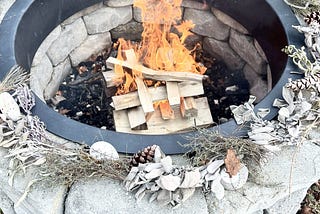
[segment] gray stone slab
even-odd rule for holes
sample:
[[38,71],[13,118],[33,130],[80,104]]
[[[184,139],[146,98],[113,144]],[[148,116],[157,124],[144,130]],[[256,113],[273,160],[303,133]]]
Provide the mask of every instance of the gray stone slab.
[[260,55],[254,45],[254,42],[252,37],[240,33],[232,29],[231,30],[229,43],[231,47],[237,54],[241,56],[241,58],[247,62],[251,67],[255,68],[257,72],[263,75],[264,74],[265,76],[267,69],[267,63]]
[[110,32],[106,32],[104,33],[92,35],[89,35],[83,43],[78,47],[73,50],[70,54],[70,58],[72,66],[76,66],[82,61],[87,60],[90,56],[106,50],[106,49],[111,47],[112,44]]
[[209,8],[208,4],[203,1],[187,0],[183,0],[181,6],[189,8],[191,8],[199,10],[208,10]]
[[212,13],[214,14],[216,18],[217,18],[223,23],[238,31],[243,34],[249,34],[248,30],[242,25],[237,21],[228,15],[219,10],[215,8],[211,8]]
[[122,24],[125,24],[129,22],[132,18],[132,8],[131,6],[128,6],[124,7],[116,7],[118,8],[105,7],[101,8],[90,14],[83,17],[85,23],[89,34],[94,34],[99,33],[106,32]]
[[44,99],[47,100],[48,100],[54,96],[63,80],[71,71],[71,66],[69,57],[67,57],[63,62],[53,68],[53,72],[51,78],[51,80],[47,86],[44,91]]
[[55,66],[65,60],[69,53],[77,47],[86,39],[87,35],[87,33],[86,28],[82,19],[80,18],[72,23],[72,24],[64,26],[60,35],[51,45],[48,50],[47,53],[53,65]]
[[[137,40],[141,40],[141,34],[143,30],[143,28],[142,24],[133,20],[128,23],[123,25],[119,25],[118,27],[114,28],[110,31],[112,39],[124,38],[126,40],[130,40],[132,41]],[[128,33],[129,32],[131,33]]]
[[307,188],[300,190],[290,194],[290,196],[280,200],[275,204],[271,207],[266,209],[265,212],[267,212],[269,214],[276,214],[280,213],[291,214],[296,214],[297,212],[301,207],[301,205],[300,205],[307,193]]
[[37,64],[30,69],[30,87],[35,94],[43,101],[45,101],[44,98],[44,91],[48,84],[51,79],[51,78],[53,71],[53,67],[47,55],[44,55],[38,64]]
[[195,26],[191,31],[200,35],[214,38],[218,40],[225,41],[229,37],[229,33],[230,27],[224,24],[220,21],[209,11],[205,11],[188,8],[186,8],[184,12],[183,20],[192,20],[195,25]]
[[203,48],[208,51],[211,55],[215,57],[219,60],[221,60],[225,62],[229,69],[234,70],[242,69],[245,64],[245,61],[231,48],[227,42],[219,41],[215,39],[206,37],[203,41]]
[[134,0],[105,0],[104,3],[106,5],[110,7],[121,7],[126,6],[133,5]]
[[34,57],[32,62],[32,66],[36,66],[40,63],[42,63],[43,57],[47,57],[46,54],[46,53],[51,45],[55,40],[57,40],[61,33],[61,27],[59,24],[54,30],[49,33],[49,34],[44,40],[39,47]]
[[72,23],[78,19],[95,11],[98,9],[102,8],[103,7],[103,3],[101,1],[100,3],[93,5],[82,10],[74,14],[65,20],[61,23],[61,26],[64,26]]
[[[256,183],[267,186],[281,183],[285,185],[289,188],[290,182],[290,176],[291,178],[292,188],[301,187],[297,189],[301,189],[304,187],[309,187],[320,178],[320,146],[317,145],[310,142],[305,142],[304,144],[298,147],[292,147],[284,148],[282,152],[268,157],[268,162],[264,164],[258,174],[254,177]],[[292,160],[294,157],[294,161]]]
[[188,200],[176,209],[173,209],[169,206],[161,206],[156,203],[149,203],[146,198],[139,202],[135,201],[134,194],[126,192],[119,182],[107,179],[90,179],[92,180],[83,181],[75,183],[72,187],[67,198],[65,206],[65,214],[76,214],[85,212],[88,213],[113,213],[117,214],[136,213],[163,213],[184,214],[189,213],[206,214],[208,213],[207,206],[204,196],[199,190]]

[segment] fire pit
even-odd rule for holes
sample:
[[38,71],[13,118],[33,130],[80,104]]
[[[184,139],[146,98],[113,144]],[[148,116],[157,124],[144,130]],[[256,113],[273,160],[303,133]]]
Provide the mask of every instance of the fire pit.
[[[270,108],[271,112],[266,119],[272,119],[276,114],[276,110],[271,107],[274,98],[281,96],[281,88],[288,78],[296,78],[289,72],[294,69],[292,64],[287,62],[287,57],[280,51],[286,44],[297,44],[303,40],[298,34],[291,29],[291,24],[297,24],[294,16],[286,5],[282,2],[269,0],[265,1],[252,0],[232,1],[221,0],[212,2],[208,1],[209,6],[212,6],[225,13],[243,25],[248,32],[255,38],[262,48],[265,54],[270,67],[273,83],[273,88],[270,92],[262,101],[257,104],[256,109],[261,108]],[[65,19],[81,10],[99,2],[84,0],[79,1],[72,0],[65,2],[61,0],[52,2],[44,1],[18,0],[7,13],[0,29],[0,41],[3,45],[0,49],[0,63],[2,71],[6,71],[15,64],[19,64],[29,69],[37,49],[48,34]],[[182,144],[186,142],[183,134],[155,135],[126,134],[92,127],[69,119],[55,112],[48,107],[41,100],[37,98],[36,106],[34,110],[34,114],[38,115],[46,124],[49,131],[70,140],[77,142],[84,142],[90,145],[96,141],[100,140],[104,140],[112,143],[119,152],[125,152],[132,153],[148,145],[157,144],[168,154],[185,152],[183,151],[187,150],[175,142],[179,141]],[[246,130],[235,131],[237,127],[234,120],[212,128],[218,130],[224,134],[243,134]],[[4,77],[5,73],[0,73],[0,78]]]

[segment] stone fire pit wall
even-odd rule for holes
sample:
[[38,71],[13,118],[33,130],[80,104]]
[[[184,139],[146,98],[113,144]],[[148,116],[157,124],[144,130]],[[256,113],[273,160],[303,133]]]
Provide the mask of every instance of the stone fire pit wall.
[[[71,66],[77,66],[81,61],[86,60],[92,55],[111,47],[112,41],[116,41],[120,37],[130,40],[136,40],[141,38],[142,26],[140,9],[133,7],[133,0],[120,1],[116,0],[110,0],[103,3],[98,3],[79,12],[66,19],[51,32],[42,43],[34,57],[31,69],[31,88],[38,96],[43,101],[48,100],[53,97],[64,78],[68,75],[71,70]],[[229,69],[234,70],[242,70],[250,85],[250,94],[257,96],[257,101],[261,100],[271,88],[271,73],[266,56],[258,43],[243,26],[226,14],[214,8],[210,8],[202,3],[190,0],[184,0],[182,4],[183,20],[192,20],[195,26],[192,30],[195,34],[188,39],[189,45],[201,41],[203,42],[203,48],[216,58],[225,62]]]

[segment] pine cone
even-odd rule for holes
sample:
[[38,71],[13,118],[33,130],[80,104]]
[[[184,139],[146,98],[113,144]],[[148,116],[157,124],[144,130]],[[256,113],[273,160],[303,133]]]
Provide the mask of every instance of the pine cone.
[[320,79],[320,75],[318,72],[317,74],[313,74],[303,77],[305,78],[295,80],[288,83],[286,86],[287,87],[291,89],[296,92],[297,91],[301,90],[308,89],[313,86],[315,86],[318,92],[320,92],[319,89]]
[[155,150],[157,147],[157,145],[152,145],[154,146],[149,146],[145,148],[141,151],[139,151],[133,155],[132,160],[131,158],[130,164],[133,166],[138,166],[140,162],[141,164],[145,163],[152,162],[154,157],[155,151]]
[[314,21],[320,24],[320,11],[316,11],[312,12],[304,18],[304,21],[309,25]]

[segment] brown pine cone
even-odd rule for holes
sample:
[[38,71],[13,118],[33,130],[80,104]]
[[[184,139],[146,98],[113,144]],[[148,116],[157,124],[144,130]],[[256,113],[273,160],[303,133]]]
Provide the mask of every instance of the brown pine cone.
[[316,11],[312,12],[304,18],[304,21],[309,25],[314,21],[320,24],[320,11]]
[[157,145],[151,145],[153,146],[149,146],[140,151],[139,151],[133,155],[132,160],[131,158],[130,164],[133,166],[138,166],[140,162],[141,164],[145,163],[152,162],[154,157],[155,151],[155,150],[157,147]]
[[308,89],[313,86],[315,86],[318,91],[318,86],[320,83],[320,74],[316,73],[318,74],[313,74],[303,77],[305,78],[295,80],[290,82],[285,86],[289,88],[291,88],[294,92],[301,90]]

